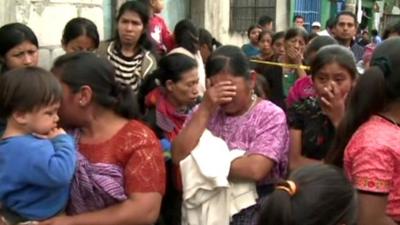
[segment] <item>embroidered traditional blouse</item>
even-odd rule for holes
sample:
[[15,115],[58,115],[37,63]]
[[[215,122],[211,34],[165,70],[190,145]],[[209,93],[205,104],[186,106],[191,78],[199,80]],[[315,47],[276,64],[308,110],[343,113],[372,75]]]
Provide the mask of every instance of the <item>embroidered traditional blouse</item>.
[[379,116],[374,116],[357,130],[350,140],[345,150],[344,157],[344,165],[347,175],[353,183],[356,189],[374,193],[381,193],[388,194],[388,204],[386,210],[387,215],[391,217],[396,221],[400,222],[400,132],[400,128],[396,125],[384,118]]
[[164,195],[165,189],[165,164],[159,140],[151,130],[140,122],[132,120],[123,127],[110,139],[98,144],[92,144],[78,143],[79,151],[82,156],[78,162],[78,167],[75,178],[72,185],[71,198],[71,205],[68,211],[72,214],[101,209],[122,201],[130,194],[139,192],[143,193],[150,192],[157,192]]

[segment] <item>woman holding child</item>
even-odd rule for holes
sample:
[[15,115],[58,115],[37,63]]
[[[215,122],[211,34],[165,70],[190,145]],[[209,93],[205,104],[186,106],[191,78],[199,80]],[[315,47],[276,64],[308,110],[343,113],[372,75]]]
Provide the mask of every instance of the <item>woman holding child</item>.
[[78,53],[63,56],[56,61],[52,70],[61,82],[64,91],[60,114],[62,123],[65,127],[78,129],[76,133],[78,151],[78,166],[72,186],[70,203],[66,211],[68,216],[60,216],[40,223],[40,225],[108,224],[113,225],[124,224],[154,224],[158,217],[162,198],[165,187],[165,176],[164,159],[158,139],[150,129],[135,119],[135,102],[130,87],[119,85],[115,80],[113,67],[108,61],[101,59],[90,53]]

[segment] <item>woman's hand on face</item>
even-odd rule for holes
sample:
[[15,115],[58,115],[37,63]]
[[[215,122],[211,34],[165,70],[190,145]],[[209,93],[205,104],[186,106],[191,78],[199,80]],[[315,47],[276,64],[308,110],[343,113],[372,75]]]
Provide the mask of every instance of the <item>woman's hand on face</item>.
[[343,96],[339,89],[337,83],[332,81],[329,86],[324,88],[324,93],[322,93],[320,98],[321,102],[321,107],[322,111],[326,114],[331,121],[335,127],[337,127],[341,121],[345,113],[345,109],[347,94]]
[[207,89],[204,95],[203,104],[204,104],[206,109],[211,113],[215,111],[221,104],[225,104],[231,102],[236,94],[236,86],[230,81],[222,81],[217,83],[213,85],[211,85],[209,79],[208,82]]
[[301,51],[299,51],[294,48],[289,48],[286,50],[288,58],[292,63],[297,64],[302,64],[302,60],[303,56],[300,52]]
[[72,225],[72,217],[66,216],[58,216],[41,222],[36,225]]

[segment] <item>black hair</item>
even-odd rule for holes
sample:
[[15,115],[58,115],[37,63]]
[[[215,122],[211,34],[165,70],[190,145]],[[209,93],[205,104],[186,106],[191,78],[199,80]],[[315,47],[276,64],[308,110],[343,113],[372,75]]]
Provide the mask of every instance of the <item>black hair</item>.
[[139,107],[141,112],[144,116],[143,119],[155,132],[159,138],[163,138],[163,131],[157,126],[156,121],[155,109],[149,108],[149,106],[146,106],[145,101],[146,97],[151,91],[160,86],[165,87],[168,80],[170,80],[175,83],[180,81],[184,73],[190,70],[197,68],[197,64],[196,60],[191,57],[184,54],[178,53],[174,53],[165,56],[161,58],[158,64],[158,68],[151,74],[145,77],[139,88],[138,97]]
[[165,87],[168,80],[170,80],[175,83],[181,80],[182,74],[198,66],[196,60],[193,58],[184,54],[178,53],[174,53],[163,57],[158,63],[158,68],[149,76],[158,80],[161,86]]
[[137,1],[142,3],[144,5],[150,9],[151,7],[151,0],[137,0]]
[[[0,27],[0,58],[4,58],[7,52],[18,45],[23,43],[23,42],[27,41],[34,45],[38,48],[39,47],[37,38],[33,31],[27,26],[23,24],[19,23],[10,23]],[[1,67],[2,67],[0,72],[4,72],[8,70],[7,66],[3,64],[0,59]]]
[[[351,184],[342,171],[332,166],[320,164],[303,167],[295,171],[290,175],[289,180],[293,181],[296,186],[296,190],[292,196],[288,191],[277,188],[270,195],[262,209],[259,219],[258,225],[325,225],[348,224],[353,224],[356,220],[356,194]],[[290,189],[287,182],[281,182],[277,185]]]
[[273,22],[273,20],[270,16],[266,15],[264,15],[259,18],[257,23],[259,24],[257,25],[264,26]]
[[200,28],[199,31],[199,45],[201,46],[205,44],[210,51],[211,52],[212,52],[214,48],[213,45],[213,37],[209,31],[203,28]]
[[295,23],[296,19],[300,18],[304,20],[302,21],[305,21],[304,17],[300,15],[295,15],[293,19],[293,23],[294,21]]
[[[140,37],[138,41],[137,45],[143,47],[143,48],[151,51],[153,47],[152,43],[148,40],[147,33],[147,29],[150,17],[149,13],[149,9],[146,5],[141,2],[137,1],[126,1],[120,8],[119,10],[116,18],[118,23],[121,17],[125,12],[130,11],[136,12],[139,16],[143,25],[143,32]],[[122,49],[121,48],[121,44],[118,32],[118,30],[114,39],[116,48],[118,50]]]
[[325,26],[327,27],[325,28],[333,29],[335,27],[336,21],[336,17],[330,17],[326,22]]
[[225,71],[230,73],[235,76],[244,78],[249,81],[250,77],[250,65],[247,57],[239,47],[231,45],[226,45],[220,47],[213,52],[206,64],[206,73],[207,79],[221,72]]
[[262,29],[258,26],[260,25],[251,25],[248,27],[247,34],[248,38],[250,38],[250,35],[251,31],[257,28]]
[[267,30],[263,30],[259,35],[258,40],[258,42],[260,42],[263,36],[267,35],[267,34],[271,37],[271,41],[272,40],[274,33],[271,31]]
[[182,47],[184,48],[193,54],[196,54],[199,49],[199,31],[197,27],[193,24],[193,22],[187,19],[186,19],[179,21],[176,25],[174,31],[175,40],[176,44],[178,47]]
[[319,36],[318,33],[314,32],[310,32],[312,33],[309,33],[308,38],[309,41],[314,39],[315,38]]
[[376,29],[372,29],[371,32],[372,37],[373,36],[377,36],[378,35],[378,31]]
[[335,26],[338,25],[338,24],[340,17],[345,15],[348,16],[352,17],[354,19],[354,23],[357,28],[358,26],[357,18],[356,16],[353,12],[347,11],[343,11],[339,12],[336,16],[335,21]]
[[393,22],[388,25],[385,29],[383,33],[382,37],[384,40],[388,38],[391,34],[395,34],[400,35],[400,19],[399,21]]
[[286,35],[285,31],[279,31],[281,32],[277,32],[273,34],[272,39],[271,45],[272,45],[278,40],[285,37],[285,33]]
[[62,89],[60,84],[53,74],[39,67],[26,67],[22,68],[11,70],[0,76],[0,118],[6,118],[10,116],[15,112],[31,112],[38,109],[61,101],[62,97]]
[[266,78],[262,75],[258,73],[256,75],[256,84],[254,89],[255,93],[257,96],[262,98],[267,99],[270,97],[271,93],[270,94],[271,90],[270,85]]
[[97,28],[97,27],[91,20],[84,18],[80,17],[76,17],[78,18],[71,19],[65,26],[63,33],[62,40],[62,45],[66,45],[71,41],[78,37],[83,35],[88,37],[94,42],[96,50],[98,48],[99,44],[99,34]]
[[356,85],[351,94],[344,118],[339,126],[332,150],[328,154],[326,158],[326,162],[342,167],[343,163],[344,150],[355,131],[373,115],[380,113],[385,111],[389,104],[399,100],[400,96],[400,57],[397,56],[400,49],[400,37],[395,37],[384,41],[376,48],[372,56],[371,62],[371,66],[358,80]]
[[[316,53],[318,50],[325,46],[330,45],[334,45],[339,43],[333,38],[329,36],[317,36],[309,42],[305,50],[304,54],[304,58],[307,60],[310,54],[314,52]],[[311,63],[310,61],[309,63]]]
[[105,108],[109,108],[121,116],[130,119],[136,118],[139,114],[138,113],[137,100],[130,86],[125,85],[118,83],[115,79],[115,70],[112,64],[107,59],[99,58],[95,54],[87,52],[77,52],[64,55],[56,59],[52,69],[53,72],[58,75],[60,80],[71,88],[72,91],[76,93],[85,85],[89,86],[92,90],[94,96],[93,98],[95,103]]
[[295,37],[300,36],[304,39],[305,43],[309,42],[308,41],[308,37],[309,37],[308,33],[305,29],[297,27],[293,27],[288,29],[285,34],[285,41],[287,41]]
[[351,51],[343,46],[337,45],[329,45],[321,48],[317,53],[315,58],[311,64],[311,72],[313,79],[317,75],[318,71],[326,65],[334,62],[338,64],[349,72],[353,80],[357,78],[357,73],[356,62],[354,56]]

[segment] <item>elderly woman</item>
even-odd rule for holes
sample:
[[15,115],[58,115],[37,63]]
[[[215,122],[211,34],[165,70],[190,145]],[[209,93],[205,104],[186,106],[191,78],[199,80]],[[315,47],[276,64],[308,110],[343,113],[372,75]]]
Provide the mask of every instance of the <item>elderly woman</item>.
[[75,135],[79,151],[77,172],[72,185],[70,204],[66,211],[68,216],[61,216],[42,222],[41,225],[90,224],[119,225],[154,224],[158,217],[162,198],[165,188],[165,170],[162,152],[158,139],[152,131],[142,123],[135,119],[135,102],[131,88],[119,84],[115,80],[113,67],[108,61],[97,58],[94,54],[81,52],[75,54],[62,56],[55,63],[53,71],[60,81],[64,90],[63,100],[60,110],[60,119],[65,127],[78,129]]
[[[255,77],[250,71],[249,64],[246,57],[239,48],[232,46],[223,46],[216,50],[212,55],[206,65],[206,71],[209,81],[209,86],[202,101],[190,120],[173,142],[172,155],[174,162],[178,163],[191,153],[198,143],[201,136],[206,129],[210,130],[212,134],[224,140],[230,149],[241,149],[246,151],[245,155],[233,161],[230,168],[229,178],[233,180],[244,180],[256,182],[260,200],[273,190],[273,182],[285,176],[288,160],[288,130],[284,112],[278,107],[269,101],[258,98],[254,93]],[[238,213],[233,219],[233,224],[252,224],[256,222],[258,212],[258,204]]]

